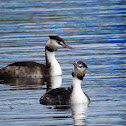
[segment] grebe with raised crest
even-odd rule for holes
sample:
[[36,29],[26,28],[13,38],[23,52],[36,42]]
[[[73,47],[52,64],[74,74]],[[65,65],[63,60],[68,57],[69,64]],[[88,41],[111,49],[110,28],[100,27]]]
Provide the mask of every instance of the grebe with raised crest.
[[17,77],[30,77],[35,78],[33,77],[37,78],[36,77],[40,78],[46,76],[55,76],[62,75],[62,71],[60,65],[56,59],[55,56],[55,51],[56,51],[61,48],[64,48],[73,49],[73,48],[65,44],[64,40],[58,36],[49,36],[49,40],[46,43],[45,49],[45,53],[46,65],[38,63],[33,61],[29,61],[17,62],[10,64],[9,65],[5,67],[0,69],[0,78]]
[[76,62],[78,63],[73,63],[74,67],[72,73],[73,79],[72,84],[70,88],[58,88],[51,90],[43,95],[40,99],[40,104],[47,105],[67,105],[77,103],[81,103],[88,104],[90,103],[90,99],[89,98],[83,91],[81,87],[81,84],[84,77],[86,73],[87,65],[81,61]]

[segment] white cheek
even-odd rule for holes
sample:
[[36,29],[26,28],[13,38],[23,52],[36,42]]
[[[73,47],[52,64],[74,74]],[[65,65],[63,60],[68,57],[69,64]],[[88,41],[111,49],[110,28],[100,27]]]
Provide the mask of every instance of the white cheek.
[[82,72],[87,70],[86,69],[84,66],[83,68],[78,68],[79,70],[80,71]]
[[86,68],[83,68],[84,71],[86,71]]
[[54,43],[53,44],[53,48],[56,49],[64,48],[56,42]]
[[83,71],[79,68],[76,68],[73,70],[77,73],[79,73]]

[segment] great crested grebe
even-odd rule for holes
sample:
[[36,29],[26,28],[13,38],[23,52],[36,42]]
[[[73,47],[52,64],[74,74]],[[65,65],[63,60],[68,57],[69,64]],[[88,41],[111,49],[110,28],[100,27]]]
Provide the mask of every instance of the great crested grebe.
[[65,44],[64,40],[58,36],[49,36],[49,40],[46,43],[45,49],[45,53],[46,65],[34,62],[35,61],[30,61],[16,62],[9,65],[5,67],[0,69],[0,78],[2,77],[6,78],[7,77],[37,77],[52,76],[62,75],[62,71],[60,66],[58,62],[55,57],[55,51],[56,51],[61,48],[64,48],[73,49],[73,48]]
[[70,88],[58,88],[51,90],[43,95],[40,99],[40,104],[47,105],[67,105],[76,103],[80,103],[89,104],[90,102],[90,101],[89,97],[85,94],[81,88],[81,84],[84,76],[85,76],[87,67],[87,65],[81,61],[76,62],[78,63],[73,63],[74,67],[73,71],[72,72],[73,79],[72,84]]

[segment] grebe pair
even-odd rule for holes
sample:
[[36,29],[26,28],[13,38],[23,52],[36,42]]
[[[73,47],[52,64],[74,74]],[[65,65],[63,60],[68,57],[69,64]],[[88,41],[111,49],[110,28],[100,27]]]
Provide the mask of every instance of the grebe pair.
[[73,63],[74,67],[72,73],[73,78],[71,87],[69,88],[59,88],[53,89],[43,95],[40,99],[40,104],[47,105],[66,105],[78,103],[88,104],[90,103],[90,99],[89,98],[83,91],[81,87],[81,84],[84,77],[86,73],[87,65],[81,61],[76,62],[78,63]]
[[[57,76],[62,74],[62,71],[60,66],[55,57],[55,51],[61,48],[64,48],[73,49],[73,48],[65,44],[64,40],[58,36],[49,36],[49,40],[46,43],[45,49],[45,53],[46,65],[45,65],[31,61],[17,62],[16,62],[5,67],[0,69],[0,78],[17,77],[26,77],[39,78],[49,76]],[[90,100],[86,94],[82,92],[81,85],[84,76],[85,76],[87,66],[86,65],[86,64],[80,61],[76,62],[78,63],[73,63],[74,67],[73,71],[72,72],[73,80],[71,88],[58,88],[51,90],[43,95],[40,99],[40,104],[51,105],[64,105],[72,103],[85,103],[89,104]]]
[[62,75],[62,71],[60,66],[58,62],[55,57],[55,51],[57,51],[59,49],[64,48],[73,49],[73,48],[65,44],[64,40],[58,36],[49,36],[49,40],[46,43],[45,49],[45,53],[46,65],[34,62],[35,61],[31,61],[17,62],[13,63],[5,67],[0,69],[0,78],[17,77],[30,77],[34,78],[38,77],[39,78],[47,76],[55,76]]

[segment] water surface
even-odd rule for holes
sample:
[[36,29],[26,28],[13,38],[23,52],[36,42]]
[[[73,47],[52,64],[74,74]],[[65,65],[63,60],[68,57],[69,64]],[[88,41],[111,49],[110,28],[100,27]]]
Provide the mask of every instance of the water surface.
[[56,54],[57,59],[61,65],[63,71],[62,82],[62,87],[69,87],[71,83],[72,62],[80,60],[86,63],[88,67],[86,75],[82,85],[82,88],[90,98],[91,102],[88,108],[81,106],[73,106],[68,109],[59,109],[54,106],[44,106],[39,104],[39,99],[46,91],[46,83],[41,79],[22,79],[0,80],[0,119],[1,125],[21,125],[39,125],[78,125],[95,126],[99,125],[104,126],[119,126],[126,125],[126,29],[126,0],[109,0],[105,1],[95,0],[77,0],[79,1],[50,0],[46,1],[42,0],[10,0],[1,0],[0,5],[0,68],[17,61],[26,61],[32,60],[43,64],[45,60],[44,47],[49,35],[58,35],[64,39],[67,44],[75,48],[77,50],[69,50],[65,49],[59,50]]

